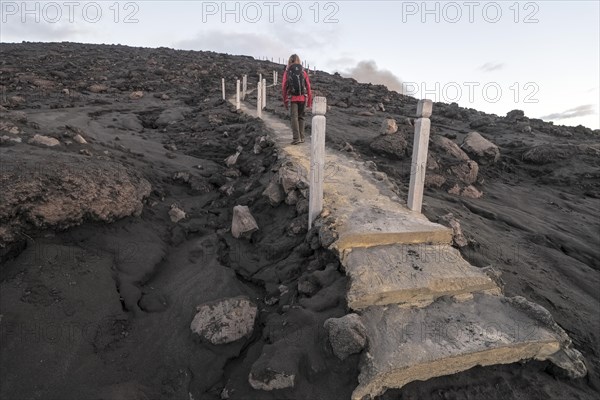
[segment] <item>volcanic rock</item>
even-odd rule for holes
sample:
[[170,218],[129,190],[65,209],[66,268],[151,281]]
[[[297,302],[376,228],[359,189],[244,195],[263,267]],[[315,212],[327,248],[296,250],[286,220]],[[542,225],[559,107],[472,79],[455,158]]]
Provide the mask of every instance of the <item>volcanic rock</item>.
[[382,123],[381,130],[380,128],[380,133],[385,134],[383,135],[389,134],[393,134],[397,132],[398,131],[398,127],[396,122],[395,119],[385,119]]
[[343,317],[326,319],[324,326],[326,330],[334,353],[340,360],[344,360],[350,355],[360,352],[366,346],[366,329],[357,314],[348,314]]
[[258,226],[248,207],[246,206],[238,205],[233,208],[233,217],[231,231],[233,237],[238,238],[242,237],[249,238],[254,231],[258,230]]
[[37,134],[28,142],[31,144],[35,144],[50,147],[56,146],[60,144],[60,141],[55,138],[54,138],[47,136]]
[[492,164],[497,162],[500,157],[500,152],[498,146],[486,139],[477,132],[470,132],[465,138],[461,147],[476,160],[480,164]]
[[197,307],[197,312],[190,326],[191,330],[202,338],[216,345],[230,343],[252,334],[257,313],[257,306],[244,296],[239,296],[233,298],[218,300],[202,304]]
[[444,225],[452,228],[453,232],[453,243],[458,247],[463,247],[468,245],[468,241],[463,234],[460,223],[454,216],[452,213],[449,213],[441,217],[437,220]]
[[377,137],[370,143],[369,147],[373,152],[393,158],[398,159],[403,159],[406,155],[406,150],[408,145],[406,140],[404,136],[399,134],[389,135],[381,135]]
[[[0,244],[12,240],[16,234],[30,228],[47,229],[63,229],[81,224],[84,220],[109,222],[131,215],[139,215],[143,207],[142,200],[150,194],[151,184],[136,173],[117,163],[74,155],[65,155],[60,157],[49,157],[45,151],[38,149],[25,159],[13,154],[3,154],[4,168],[0,170],[0,182],[3,189],[3,200],[0,204],[0,220],[6,228],[0,236]],[[39,160],[43,160],[43,168],[40,168]]]

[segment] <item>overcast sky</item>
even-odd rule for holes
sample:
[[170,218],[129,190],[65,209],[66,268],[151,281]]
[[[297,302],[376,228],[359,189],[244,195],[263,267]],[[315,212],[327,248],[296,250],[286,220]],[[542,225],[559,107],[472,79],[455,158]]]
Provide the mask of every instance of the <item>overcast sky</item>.
[[96,1],[67,1],[45,2],[1,1],[2,23],[0,32],[2,42],[41,41],[68,41],[94,43],[117,43],[135,46],[206,50],[263,57],[284,58],[295,52],[312,67],[353,77],[360,81],[386,84],[389,88],[422,98],[458,103],[462,106],[502,115],[515,108],[524,110],[527,116],[552,120],[557,124],[572,125],[582,124],[595,129],[600,127],[599,105],[600,67],[600,12],[599,1],[458,1],[454,2],[440,1],[311,1],[212,2],[208,1]]

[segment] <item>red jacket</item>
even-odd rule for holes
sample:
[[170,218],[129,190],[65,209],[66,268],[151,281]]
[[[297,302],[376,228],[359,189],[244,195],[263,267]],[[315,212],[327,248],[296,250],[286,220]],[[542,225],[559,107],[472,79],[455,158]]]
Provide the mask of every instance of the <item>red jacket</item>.
[[[312,94],[310,82],[309,77],[306,70],[302,70],[305,78],[307,91],[307,96],[303,95],[295,96],[290,96],[287,90],[287,67],[283,75],[282,86],[282,94],[284,105],[287,105],[289,101],[303,103],[307,100],[307,106],[312,108]],[[305,98],[308,97],[308,99]]]

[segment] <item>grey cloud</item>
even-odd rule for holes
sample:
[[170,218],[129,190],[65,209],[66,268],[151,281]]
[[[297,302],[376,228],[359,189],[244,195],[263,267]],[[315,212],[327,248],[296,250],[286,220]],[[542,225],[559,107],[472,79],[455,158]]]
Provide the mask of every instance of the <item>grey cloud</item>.
[[594,106],[590,104],[586,104],[561,112],[554,113],[541,117],[541,119],[550,120],[560,120],[591,115],[595,114]]
[[490,72],[498,70],[503,69],[505,65],[504,63],[493,63],[489,62],[480,66],[478,69],[483,71],[486,72]]
[[260,56],[265,55],[285,55],[289,52],[288,48],[279,38],[267,35],[256,33],[246,33],[226,32],[212,30],[200,33],[194,38],[181,41],[174,44],[175,48],[191,50],[205,50],[223,52],[238,55],[245,55],[252,54]]
[[302,50],[313,49],[324,49],[329,42],[325,40],[325,35],[307,35],[305,31],[296,27],[282,25],[264,32],[248,33],[211,30],[199,32],[196,37],[174,43],[175,48],[194,50],[207,50],[228,53],[238,55],[271,56],[276,58],[280,56],[286,58],[293,53],[299,53],[302,59]]
[[402,93],[402,83],[401,79],[388,70],[378,68],[377,64],[372,60],[362,60],[355,66],[339,72],[343,77],[351,77],[362,83],[382,84],[386,86],[389,90],[393,90]]
[[50,23],[42,21],[38,23],[32,22],[23,23],[19,21],[10,21],[2,25],[2,42],[9,42],[34,41],[46,42],[59,41],[65,40],[76,41],[78,35],[84,34],[88,31],[82,28],[82,24],[76,25],[75,23],[63,22]]
[[303,49],[323,49],[323,48],[333,44],[337,41],[337,31],[326,27],[321,27],[307,31],[305,27],[299,26],[292,24],[278,24],[271,27],[269,36],[273,36],[277,37],[286,44],[286,47],[293,50],[294,48]]

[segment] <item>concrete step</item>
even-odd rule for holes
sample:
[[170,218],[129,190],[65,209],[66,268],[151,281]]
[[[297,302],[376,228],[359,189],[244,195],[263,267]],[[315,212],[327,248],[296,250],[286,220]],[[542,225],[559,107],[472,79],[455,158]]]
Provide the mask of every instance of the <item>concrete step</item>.
[[335,154],[328,154],[327,165],[332,166],[326,171],[325,188],[325,206],[335,218],[335,228],[338,238],[333,247],[341,254],[347,250],[359,247],[370,247],[391,244],[452,243],[452,230],[442,225],[431,222],[423,215],[409,210],[393,190],[393,185],[387,178],[381,181],[374,178],[373,171],[369,170],[363,162]]
[[[408,209],[404,200],[400,199],[394,191],[394,185],[386,178],[375,179],[375,171],[369,169],[363,161],[354,159],[343,153],[327,149],[325,158],[324,185],[324,208],[330,211],[331,215],[335,220],[334,228],[338,238],[331,248],[340,254],[349,249],[359,247],[367,247],[391,244],[440,243],[449,244],[452,240],[452,230],[444,226],[431,222],[424,216]],[[302,167],[304,173],[310,170],[310,143],[291,145],[291,132],[289,124],[265,112],[262,116],[263,121],[272,131],[272,137],[285,156]],[[256,116],[254,111],[242,103],[241,108],[245,113]]]
[[500,294],[500,289],[492,279],[482,270],[471,265],[462,258],[458,250],[448,245],[406,245],[397,244],[365,248],[355,248],[345,254],[342,263],[351,282],[347,294],[347,300],[350,308],[357,310],[376,305],[398,304],[402,306],[425,306],[441,296],[455,296],[468,297],[471,293],[484,291]]
[[353,393],[352,400],[369,399],[381,394],[388,388],[400,388],[410,382],[417,380],[421,381],[466,370],[478,365],[507,364],[529,359],[549,360],[568,370],[573,377],[583,376],[586,372],[580,353],[572,348],[568,337],[545,309],[520,297],[510,298],[476,293],[471,301],[457,302],[449,298],[443,298],[424,308],[402,308],[396,305],[371,307],[360,312],[361,318],[367,329],[368,349],[361,355],[359,385]]

